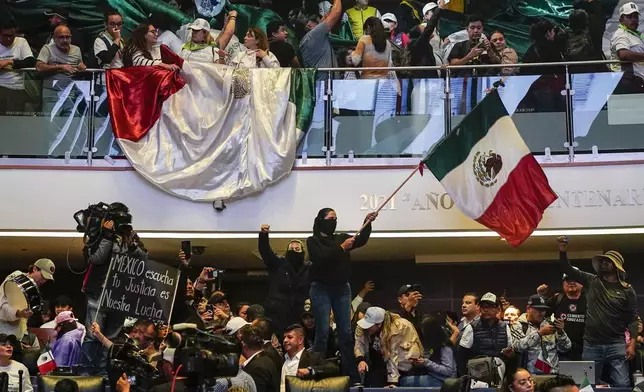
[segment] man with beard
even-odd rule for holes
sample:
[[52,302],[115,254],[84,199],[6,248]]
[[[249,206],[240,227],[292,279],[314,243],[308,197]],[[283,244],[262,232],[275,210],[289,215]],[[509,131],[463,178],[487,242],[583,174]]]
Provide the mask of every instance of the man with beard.
[[268,269],[269,277],[269,294],[265,305],[267,317],[272,320],[274,331],[283,331],[286,326],[299,322],[301,311],[309,294],[310,282],[310,262],[305,262],[306,256],[302,242],[298,240],[292,240],[288,243],[285,257],[279,257],[273,251],[269,242],[269,225],[263,224],[260,229],[258,245],[259,252]]
[[[548,304],[553,313],[555,319],[561,319],[565,321],[564,330],[572,342],[572,346],[571,350],[560,355],[560,360],[575,361],[581,361],[582,359],[584,333],[587,307],[586,304],[586,297],[583,291],[583,287],[580,282],[571,276],[563,274],[563,292],[556,294],[549,299]],[[542,285],[536,290],[539,294],[544,295],[548,292],[548,285]]]
[[626,388],[630,385],[628,362],[635,357],[636,345],[636,340],[632,338],[628,345],[625,344],[625,331],[629,331],[631,336],[637,336],[637,307],[636,294],[631,285],[626,282],[627,276],[624,267],[624,259],[620,253],[611,250],[603,254],[594,256],[592,260],[593,268],[597,275],[581,271],[571,265],[567,257],[568,241],[566,237],[559,237],[560,265],[563,273],[577,280],[586,288],[587,304],[586,323],[584,336],[583,361],[595,361],[596,380],[600,380],[606,366],[611,378],[610,386]]

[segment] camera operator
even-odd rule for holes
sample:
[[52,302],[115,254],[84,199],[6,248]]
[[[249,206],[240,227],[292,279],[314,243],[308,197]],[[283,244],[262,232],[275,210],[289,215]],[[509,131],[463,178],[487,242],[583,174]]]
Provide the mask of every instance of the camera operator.
[[[99,301],[111,260],[113,254],[128,254],[143,260],[147,259],[147,251],[133,229],[131,225],[116,225],[114,220],[107,220],[102,223],[100,242],[95,238],[85,238],[86,244],[84,251],[86,260],[90,264],[84,281],[84,290],[87,300],[86,327],[88,331],[95,320],[106,337],[113,339],[117,336],[124,322],[124,316],[99,308]],[[83,343],[81,350],[80,368],[83,375],[107,376],[107,351],[92,333],[88,333]],[[109,206],[115,210],[127,211],[127,207],[120,203],[114,203]]]

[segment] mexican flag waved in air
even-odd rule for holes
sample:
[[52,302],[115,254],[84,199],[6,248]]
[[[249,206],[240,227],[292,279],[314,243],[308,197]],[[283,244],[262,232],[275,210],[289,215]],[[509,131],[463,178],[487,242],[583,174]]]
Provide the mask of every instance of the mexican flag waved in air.
[[531,235],[541,220],[545,209],[558,198],[551,188],[546,176],[521,137],[506,109],[496,89],[488,94],[463,120],[454,130],[436,145],[423,161],[441,183],[456,205],[464,214],[496,232],[514,246],[518,246]]

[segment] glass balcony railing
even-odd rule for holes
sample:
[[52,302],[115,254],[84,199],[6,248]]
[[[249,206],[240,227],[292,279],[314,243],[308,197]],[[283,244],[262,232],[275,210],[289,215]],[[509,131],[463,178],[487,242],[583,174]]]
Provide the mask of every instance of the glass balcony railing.
[[[605,67],[612,62],[559,63],[555,74],[504,76],[453,77],[457,71],[468,67],[435,67],[336,69],[317,84],[315,109],[310,127],[298,148],[298,157],[326,158],[326,164],[333,164],[334,158],[421,157],[468,113],[496,83],[502,82],[499,92],[520,133],[533,153],[567,154],[572,161],[575,153],[644,151],[644,133],[640,131],[644,118],[644,94],[634,93],[628,88],[630,81],[620,72],[600,72],[578,73],[585,66]],[[89,165],[97,158],[122,156],[111,129],[103,70],[91,70],[78,74],[71,80],[54,81],[42,78],[36,71],[22,71],[25,82],[25,91],[10,91],[0,84],[0,101],[5,100],[5,111],[0,113],[0,157],[86,159]],[[391,77],[379,79],[352,79],[361,70],[375,70]],[[495,73],[484,68],[478,75]],[[414,72],[422,72],[423,78],[415,78]],[[532,68],[552,64],[530,64]]]

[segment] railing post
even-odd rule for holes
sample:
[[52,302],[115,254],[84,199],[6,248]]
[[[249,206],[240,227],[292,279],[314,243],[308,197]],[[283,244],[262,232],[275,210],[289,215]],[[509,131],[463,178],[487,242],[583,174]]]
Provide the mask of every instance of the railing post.
[[444,100],[444,127],[445,125],[444,134],[447,135],[451,130],[451,100],[452,96],[451,91],[451,85],[450,83],[451,73],[449,68],[446,68],[445,71]]
[[91,71],[90,90],[89,88],[90,95],[90,99],[88,111],[89,111],[88,122],[88,139],[87,146],[88,150],[87,159],[88,166],[92,166],[94,149],[95,147],[95,131],[94,127],[95,123],[94,121],[96,100],[95,94],[96,74],[94,71]]
[[569,162],[574,162],[575,155],[574,152],[575,143],[574,138],[574,129],[573,106],[573,101],[572,96],[575,94],[571,87],[571,75],[569,71],[569,66],[565,64],[565,89],[560,93],[565,96],[566,104],[566,110],[565,114],[566,118],[566,132],[567,140],[564,146],[568,148],[569,156]]
[[331,165],[332,152],[334,151],[333,131],[332,133],[333,123],[333,77],[332,72],[328,72],[325,88],[325,93],[324,97],[325,103],[324,132],[324,143],[323,150],[325,153],[327,167]]

